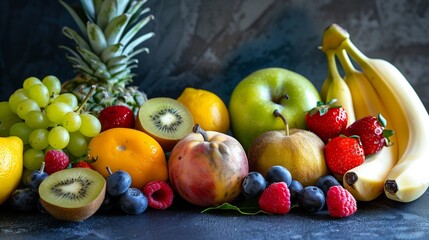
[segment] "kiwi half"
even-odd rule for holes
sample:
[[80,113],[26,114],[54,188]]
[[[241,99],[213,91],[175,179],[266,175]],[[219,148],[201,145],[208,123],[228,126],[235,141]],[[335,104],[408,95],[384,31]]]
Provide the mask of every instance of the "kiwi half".
[[54,217],[61,220],[70,221],[82,221],[93,215],[100,208],[105,196],[106,182],[104,177],[96,171],[86,168],[70,168],[56,172],[50,175],[43,181],[39,187],[40,200],[43,207]]
[[141,106],[137,115],[136,128],[137,129],[142,131],[153,137],[161,146],[165,152],[169,152],[179,140],[191,133],[194,123],[192,114],[185,105],[174,99],[166,97],[158,97],[156,98],[152,98],[144,102]]

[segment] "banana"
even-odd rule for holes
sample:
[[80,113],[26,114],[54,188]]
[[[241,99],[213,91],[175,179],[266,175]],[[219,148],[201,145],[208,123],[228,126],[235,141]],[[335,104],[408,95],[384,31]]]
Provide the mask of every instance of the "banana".
[[429,168],[429,160],[426,159],[429,154],[429,149],[427,145],[429,141],[429,128],[425,126],[429,121],[429,115],[422,102],[413,88],[407,80],[397,68],[385,60],[367,58],[351,41],[348,35],[344,35],[344,30],[337,30],[338,38],[344,38],[341,46],[360,67],[365,75],[383,100],[391,118],[391,123],[395,128],[395,133],[397,141],[398,155],[399,158],[397,164],[391,169],[386,177],[384,188],[385,195],[390,199],[402,202],[410,202],[415,200],[422,196],[429,186],[429,175],[426,170]]
[[337,104],[341,106],[347,113],[348,117],[348,121],[347,126],[355,121],[355,115],[353,105],[353,101],[351,93],[349,88],[346,83],[339,74],[336,63],[335,55],[335,51],[328,50],[330,51],[325,51],[328,63],[328,79],[332,79],[327,88],[326,97],[326,103],[333,99],[337,99]]
[[[383,193],[385,177],[396,163],[398,159],[397,154],[398,154],[396,134],[389,138],[393,145],[384,148],[379,152],[375,154],[367,156],[364,163],[346,172],[343,176],[343,185],[358,201],[371,201],[375,199]],[[350,60],[347,54],[343,49],[339,48],[337,54],[345,73],[344,79],[351,91],[356,118],[359,119],[369,115],[376,116],[381,113],[386,120],[390,128],[395,128],[389,124],[393,121],[384,103],[369,81],[363,73],[355,69]]]

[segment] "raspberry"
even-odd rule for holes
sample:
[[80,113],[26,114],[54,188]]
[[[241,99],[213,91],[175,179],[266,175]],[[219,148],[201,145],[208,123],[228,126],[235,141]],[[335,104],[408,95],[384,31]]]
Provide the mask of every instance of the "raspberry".
[[151,208],[158,209],[165,209],[171,206],[173,201],[173,197],[174,197],[172,188],[170,186],[167,182],[161,181],[154,181],[147,183],[143,190],[143,191],[146,196],[148,200],[148,203]]
[[285,182],[275,182],[268,186],[262,193],[258,201],[259,207],[263,211],[274,214],[285,214],[289,212],[291,207],[290,196],[290,192]]
[[357,204],[355,199],[351,193],[347,190],[341,186],[332,186],[328,191],[326,200],[328,211],[330,216],[339,218],[343,217],[347,217],[354,214],[357,210]]
[[64,169],[67,168],[70,162],[68,156],[61,150],[49,150],[45,155],[45,166],[44,171],[49,174],[49,175],[53,173]]

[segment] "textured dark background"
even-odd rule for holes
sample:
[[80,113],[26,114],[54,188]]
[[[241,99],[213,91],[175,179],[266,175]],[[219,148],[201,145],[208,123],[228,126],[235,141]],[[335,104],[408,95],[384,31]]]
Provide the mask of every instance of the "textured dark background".
[[[228,103],[230,94],[237,83],[247,75],[256,70],[266,67],[285,67],[308,77],[319,88],[327,73],[325,57],[318,47],[321,43],[323,29],[334,22],[339,24],[350,32],[353,41],[368,56],[386,59],[399,68],[414,87],[428,108],[429,104],[429,78],[427,78],[429,61],[429,1],[417,0],[410,1],[400,0],[383,1],[361,0],[327,0],[311,1],[289,0],[280,1],[270,0],[182,0],[160,1],[149,0],[147,4],[155,18],[143,31],[154,31],[157,35],[144,44],[150,48],[150,54],[139,54],[139,68],[134,71],[139,75],[133,80],[149,97],[162,96],[177,97],[185,87],[190,86],[211,90],[219,95]],[[23,80],[30,76],[42,77],[49,74],[56,75],[63,81],[73,77],[74,73],[62,50],[57,46],[73,44],[61,32],[61,27],[65,25],[75,27],[73,20],[57,0],[5,0],[0,3],[0,100],[5,100],[13,91],[21,86]],[[76,0],[66,0],[70,3],[76,3]]]
[[[157,35],[145,44],[151,51],[149,55],[139,55],[140,62],[135,83],[151,97],[160,96],[177,97],[184,88],[188,86],[207,89],[217,93],[228,103],[230,94],[237,83],[251,72],[266,67],[284,67],[305,75],[319,88],[327,73],[325,57],[319,50],[323,29],[332,23],[338,23],[349,31],[355,44],[368,56],[386,59],[399,68],[414,87],[428,110],[429,104],[429,25],[429,1],[421,0],[314,0],[286,0],[282,1],[266,0],[149,0],[149,4],[156,19],[144,31],[154,31]],[[429,239],[429,191],[413,203],[403,204],[388,200],[383,196],[371,203],[359,203],[357,213],[352,217],[340,220],[329,218],[326,213],[310,215],[297,210],[285,216],[239,216],[235,214],[200,214],[200,209],[186,205],[177,205],[166,211],[149,211],[139,216],[127,216],[121,213],[98,214],[82,223],[64,223],[39,213],[18,213],[0,206],[0,238],[7,239],[207,239]],[[74,26],[72,19],[56,0],[2,0],[0,4],[0,101],[6,100],[13,91],[21,86],[24,79],[30,76],[42,77],[49,74],[56,75],[64,80],[74,77],[74,73],[58,46],[71,43],[60,33],[63,25]]]

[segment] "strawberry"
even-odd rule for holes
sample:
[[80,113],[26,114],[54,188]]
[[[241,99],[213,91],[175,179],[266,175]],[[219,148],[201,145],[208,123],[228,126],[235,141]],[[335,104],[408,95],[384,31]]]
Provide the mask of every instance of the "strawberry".
[[381,150],[385,146],[389,146],[391,143],[389,137],[394,134],[394,130],[385,129],[386,125],[386,121],[380,113],[377,117],[373,116],[367,116],[356,121],[344,130],[343,134],[347,136],[355,135],[359,136],[364,150],[365,155],[373,154]]
[[120,127],[125,128],[134,128],[135,122],[135,117],[133,111],[129,108],[130,107],[117,105],[118,106],[110,106],[103,109],[99,114],[98,118],[102,126],[101,131],[104,131],[111,128],[116,128]]
[[160,180],[158,180],[147,183],[144,188],[143,191],[145,195],[148,199],[148,205],[153,208],[156,209],[165,209],[171,206],[173,201],[174,194],[172,189],[168,183]]
[[363,149],[360,142],[359,137],[355,136],[348,137],[343,135],[341,135],[332,139],[326,144],[325,151],[325,159],[329,169],[333,173],[341,176],[342,175],[349,170],[361,164],[365,161],[365,157]]
[[285,214],[289,212],[291,208],[290,194],[290,190],[285,182],[276,182],[269,185],[262,193],[258,200],[258,204],[260,209],[266,212],[273,214]]
[[93,168],[90,163],[83,161],[78,161],[80,162],[76,162],[72,164],[72,167],[75,168],[86,168],[93,169]]
[[347,217],[354,214],[357,210],[357,204],[356,200],[350,192],[346,189],[341,186],[333,186],[328,189],[326,200],[327,208],[330,216],[339,218],[343,217]]
[[332,138],[338,136],[347,126],[348,116],[345,110],[341,107],[333,104],[338,100],[333,99],[325,104],[322,102],[317,102],[317,106],[311,110],[306,114],[306,123],[310,131],[314,132],[317,135],[326,143]]
[[46,152],[45,157],[45,166],[44,171],[49,175],[53,173],[64,169],[67,168],[70,163],[69,158],[62,150],[55,150],[51,149]]

